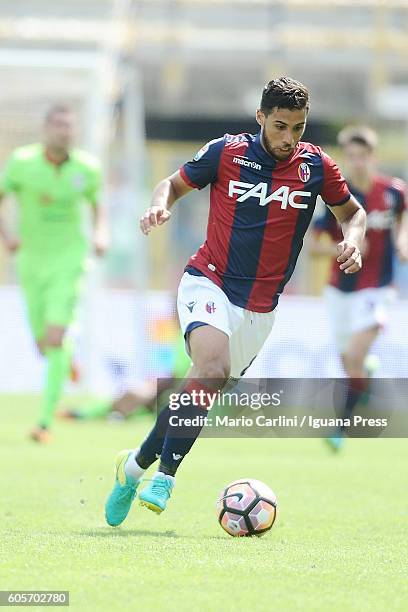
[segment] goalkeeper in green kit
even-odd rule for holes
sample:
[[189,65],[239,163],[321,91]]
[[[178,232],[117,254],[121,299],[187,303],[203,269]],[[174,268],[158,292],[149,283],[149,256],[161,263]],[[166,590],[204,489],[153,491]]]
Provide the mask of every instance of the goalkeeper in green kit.
[[43,143],[25,146],[16,149],[6,163],[0,183],[0,201],[8,194],[14,194],[19,206],[19,236],[13,238],[0,223],[0,233],[9,252],[16,252],[18,273],[26,303],[30,326],[39,350],[46,360],[46,372],[40,417],[37,425],[30,434],[33,440],[46,443],[50,439],[49,428],[70,369],[72,348],[65,334],[73,320],[89,246],[82,229],[81,205],[85,201],[89,203],[92,211],[93,231],[93,247],[97,255],[103,255],[107,245],[107,238],[104,214],[99,204],[101,177],[100,165],[92,155],[72,148],[75,125],[75,117],[71,109],[62,105],[56,105],[46,114]]

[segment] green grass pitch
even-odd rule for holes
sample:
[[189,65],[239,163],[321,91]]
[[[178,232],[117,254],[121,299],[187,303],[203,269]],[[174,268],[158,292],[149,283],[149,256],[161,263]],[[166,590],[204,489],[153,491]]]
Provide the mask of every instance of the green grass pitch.
[[[73,610],[199,610],[208,611],[257,610],[355,611],[406,610],[408,598],[407,546],[408,522],[408,444],[406,440],[350,440],[341,455],[331,455],[320,440],[246,439],[200,439],[182,466],[168,510],[159,517],[135,504],[126,522],[116,530],[104,524],[103,505],[113,481],[113,458],[119,449],[135,446],[150,426],[149,416],[124,425],[114,425],[103,422],[57,423],[52,445],[39,447],[25,438],[35,416],[37,400],[31,397],[0,396],[1,509],[0,589],[69,590]],[[216,521],[214,507],[217,494],[226,483],[245,476],[265,481],[278,496],[278,518],[271,532],[259,539],[235,539],[225,534]]]

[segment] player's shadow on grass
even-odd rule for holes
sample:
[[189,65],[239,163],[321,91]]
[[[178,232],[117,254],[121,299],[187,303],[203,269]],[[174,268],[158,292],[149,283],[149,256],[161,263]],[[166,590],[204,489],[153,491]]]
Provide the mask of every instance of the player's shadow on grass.
[[[132,536],[139,537],[157,537],[173,539],[196,539],[195,536],[182,535],[178,534],[173,530],[169,530],[164,532],[139,529],[113,529],[108,527],[104,527],[97,530],[84,530],[79,532],[79,535],[91,537],[107,538],[126,537]],[[225,536],[208,536],[204,539],[213,540],[225,540]]]
[[[131,536],[140,537],[150,537],[167,538],[181,540],[195,540],[196,536],[181,535],[172,530],[164,531],[152,531],[149,529],[113,529],[110,527],[101,527],[101,529],[85,530],[77,532],[80,536],[86,536],[94,538],[127,538]],[[248,538],[227,538],[223,535],[216,536],[210,535],[212,536],[204,536],[203,539],[208,540],[221,540],[229,543],[230,539],[237,540],[248,540]],[[254,540],[258,540],[258,538],[253,538]]]
[[163,532],[157,531],[138,529],[118,529],[112,530],[111,528],[105,527],[98,530],[85,530],[78,532],[83,536],[106,538],[137,536],[142,537],[146,536],[149,537],[177,538],[184,537],[179,535],[174,531],[167,531]]

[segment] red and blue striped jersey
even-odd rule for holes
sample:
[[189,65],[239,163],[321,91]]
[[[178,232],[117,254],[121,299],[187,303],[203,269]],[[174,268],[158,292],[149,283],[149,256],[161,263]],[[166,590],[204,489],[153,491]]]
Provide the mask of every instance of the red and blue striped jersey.
[[[406,206],[406,185],[399,179],[376,175],[374,179],[370,191],[366,193],[359,192],[349,181],[349,189],[366,211],[367,215],[366,249],[362,270],[355,274],[348,275],[340,271],[338,262],[334,258],[329,283],[344,292],[349,292],[369,288],[382,287],[391,284],[393,279],[393,262],[394,258],[393,237],[393,227],[396,219],[404,210]],[[313,225],[316,231],[329,233],[333,240],[339,243],[342,239],[341,231],[335,218],[327,208],[324,213]]]
[[334,161],[317,146],[304,142],[299,142],[290,158],[282,162],[276,160],[265,151],[261,144],[261,135],[244,134],[226,135],[205,145],[192,160],[180,168],[181,177],[192,187],[200,189],[210,184],[210,206],[206,241],[189,260],[186,270],[192,274],[205,275],[221,288],[233,304],[255,312],[269,312],[276,307],[280,295],[293,272],[303,244],[303,238],[312,218],[318,195],[330,206],[342,205],[349,200],[350,194],[346,183]]

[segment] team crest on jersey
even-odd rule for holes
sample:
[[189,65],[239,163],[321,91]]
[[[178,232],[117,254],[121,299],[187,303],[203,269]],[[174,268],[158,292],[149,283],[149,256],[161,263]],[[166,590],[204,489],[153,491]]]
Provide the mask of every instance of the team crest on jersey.
[[304,162],[299,165],[298,170],[298,175],[301,181],[305,183],[310,179],[311,172],[308,164]]
[[214,313],[216,309],[215,304],[213,301],[208,301],[206,304],[206,311],[210,314]]
[[78,174],[73,177],[72,181],[73,187],[79,191],[84,189],[86,182],[84,175],[80,174]]
[[197,152],[193,159],[193,161],[199,161],[208,150],[209,148],[209,143],[207,143]]

